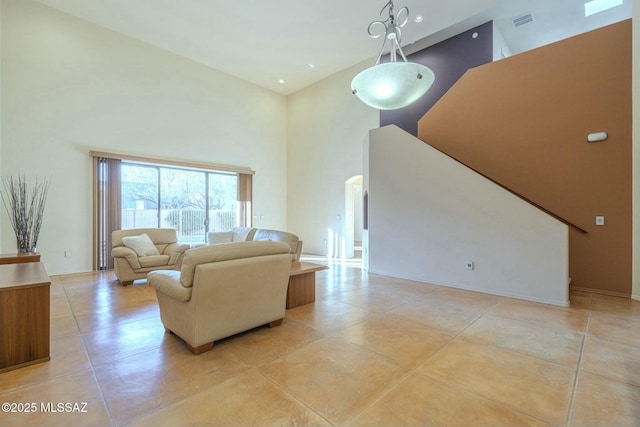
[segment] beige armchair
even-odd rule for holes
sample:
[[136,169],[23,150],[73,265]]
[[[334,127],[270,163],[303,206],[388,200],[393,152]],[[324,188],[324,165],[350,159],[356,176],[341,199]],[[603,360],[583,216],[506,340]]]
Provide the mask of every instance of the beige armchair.
[[280,242],[265,242],[243,242],[201,247],[188,250],[185,255],[181,271],[153,271],[148,274],[148,285],[156,290],[161,320],[166,330],[178,336],[185,341],[189,350],[195,355],[212,349],[214,341],[266,324],[272,327],[280,325],[285,315],[286,298],[291,262],[288,245]]
[[[176,229],[145,228],[141,229],[117,230],[112,232],[112,249],[111,254],[114,258],[115,275],[123,286],[131,285],[136,280],[146,278],[148,273],[155,270],[180,269],[185,250],[189,249],[189,244],[178,244],[177,239]],[[149,239],[144,238],[145,233]]]
[[303,241],[296,235],[288,232],[276,230],[260,229],[244,227],[236,227],[230,231],[224,232],[209,232],[207,235],[207,243],[210,245],[243,241],[266,241],[283,242],[289,245],[292,261],[300,261]]

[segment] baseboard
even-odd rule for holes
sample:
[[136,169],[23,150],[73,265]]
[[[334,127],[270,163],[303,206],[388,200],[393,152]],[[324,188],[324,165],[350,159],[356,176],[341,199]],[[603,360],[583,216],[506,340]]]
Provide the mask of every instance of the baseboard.
[[571,291],[576,291],[604,295],[625,298],[632,298],[631,294],[626,293],[622,293],[595,289],[570,286],[569,289]]

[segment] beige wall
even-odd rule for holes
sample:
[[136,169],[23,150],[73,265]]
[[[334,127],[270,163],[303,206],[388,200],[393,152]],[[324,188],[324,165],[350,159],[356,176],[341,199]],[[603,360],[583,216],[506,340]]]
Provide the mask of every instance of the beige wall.
[[640,24],[640,0],[633,0],[632,8],[634,25],[633,26],[633,41],[632,46],[633,68],[632,76],[633,108],[633,210],[633,286],[632,294],[633,298],[640,300],[640,42]]
[[[2,175],[21,173],[35,177],[51,177],[52,182],[38,248],[50,274],[91,271],[92,220],[91,203],[91,162],[89,149],[249,167],[257,171],[254,180],[254,213],[261,215],[254,225],[267,228],[286,229],[286,187],[287,171],[286,122],[287,106],[285,97],[177,56],[30,1],[2,0],[2,121],[2,143],[0,154]],[[15,251],[15,242],[6,214],[2,213],[2,252]],[[64,250],[71,250],[72,258],[64,258]]]
[[345,182],[354,176],[362,174],[363,142],[369,130],[379,126],[379,112],[363,104],[351,93],[350,84],[353,77],[361,70],[371,65],[373,60],[338,73],[320,82],[289,96],[288,103],[288,216],[288,230],[303,237],[304,242],[303,251],[318,254],[326,254],[330,252],[329,246],[332,239],[342,240],[344,236],[345,204]]
[[[0,178],[3,176],[2,165],[2,113],[1,115],[2,107],[2,102],[0,101]],[[1,67],[2,61],[2,8],[0,4],[0,82],[2,81],[2,65]],[[0,250],[2,246],[1,244],[3,234],[2,229],[2,221],[0,218]],[[0,99],[2,99],[1,83],[0,86]],[[1,205],[0,207],[0,215],[2,215],[2,209],[4,209]],[[0,200],[0,205],[3,203]]]

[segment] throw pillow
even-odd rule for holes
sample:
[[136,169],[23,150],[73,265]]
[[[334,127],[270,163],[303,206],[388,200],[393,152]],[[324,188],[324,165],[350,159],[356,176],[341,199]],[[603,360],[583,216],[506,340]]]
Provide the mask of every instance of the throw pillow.
[[159,252],[149,237],[146,233],[141,235],[135,236],[131,236],[123,237],[123,244],[127,247],[135,251],[139,257],[155,255],[159,255]]

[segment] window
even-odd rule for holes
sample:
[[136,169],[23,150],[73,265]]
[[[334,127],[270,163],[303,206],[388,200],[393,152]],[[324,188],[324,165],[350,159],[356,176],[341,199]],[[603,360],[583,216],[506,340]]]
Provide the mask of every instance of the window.
[[153,228],[173,228],[177,230],[178,240],[182,242],[202,242],[206,240],[206,232],[225,231],[237,226],[251,226],[252,170],[222,166],[160,160],[107,153],[91,152],[94,162],[94,270],[113,269],[113,259],[110,255],[112,231],[120,229]]
[[175,228],[180,242],[198,242],[206,240],[206,233],[210,231],[226,231],[240,225],[238,210],[238,174],[220,173],[137,164],[123,162],[121,168],[122,172],[121,229],[150,228]]

